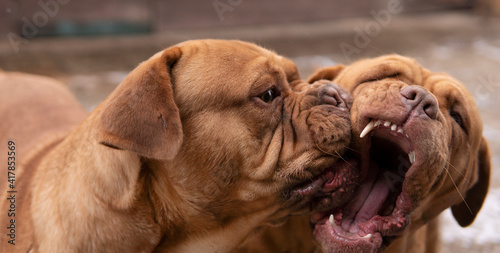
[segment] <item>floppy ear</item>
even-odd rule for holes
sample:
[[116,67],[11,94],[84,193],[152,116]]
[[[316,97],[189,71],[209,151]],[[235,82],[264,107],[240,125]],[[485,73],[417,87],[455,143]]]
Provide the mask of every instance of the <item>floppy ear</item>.
[[309,77],[307,81],[309,83],[313,83],[316,81],[322,80],[323,79],[331,81],[335,79],[340,72],[344,69],[345,69],[345,66],[341,64],[338,65],[324,68],[320,69],[314,73],[310,76]]
[[125,79],[103,104],[102,113],[98,127],[100,143],[113,148],[132,151],[149,158],[158,159],[172,159],[177,153],[182,143],[183,135],[181,122],[178,108],[174,101],[173,89],[171,79],[171,68],[181,56],[182,52],[177,46],[165,50],[161,56],[157,55],[142,63],[128,75]]
[[453,215],[459,224],[463,227],[470,225],[474,220],[476,216],[481,208],[487,194],[489,183],[491,168],[491,155],[489,151],[488,143],[483,137],[481,142],[480,147],[478,154],[477,164],[478,168],[478,181],[466,192],[465,201],[466,203],[462,202],[456,205],[452,206],[452,211]]

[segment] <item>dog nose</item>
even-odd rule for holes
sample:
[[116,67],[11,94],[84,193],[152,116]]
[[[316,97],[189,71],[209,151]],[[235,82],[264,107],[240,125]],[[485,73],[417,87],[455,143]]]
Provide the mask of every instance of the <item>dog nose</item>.
[[337,90],[334,87],[330,86],[326,86],[324,90],[322,96],[323,101],[328,104],[330,104],[336,106],[341,100],[340,95]]
[[320,93],[320,97],[324,103],[339,107],[347,107],[349,106],[350,96],[347,92],[340,88],[337,84],[333,83],[328,83],[325,87]]
[[431,94],[421,87],[414,85],[403,88],[400,92],[402,96],[403,103],[404,103],[410,106],[412,111],[416,111],[419,115],[425,115],[432,119],[436,119],[438,110],[438,103],[434,97]]

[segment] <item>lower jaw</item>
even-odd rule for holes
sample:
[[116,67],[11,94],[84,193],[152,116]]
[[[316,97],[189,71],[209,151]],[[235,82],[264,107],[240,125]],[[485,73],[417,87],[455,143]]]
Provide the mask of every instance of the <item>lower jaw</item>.
[[372,234],[370,238],[362,238],[364,237],[353,238],[354,236],[344,234],[343,235],[344,231],[340,231],[336,228],[331,226],[327,223],[322,224],[317,224],[314,228],[313,235],[315,239],[320,245],[324,253],[335,252],[349,252],[366,253],[377,252],[382,249],[383,243],[383,238],[380,233]]
[[322,219],[313,226],[313,237],[321,246],[324,253],[333,252],[358,252],[362,253],[379,252],[388,246],[395,238],[403,233],[410,223],[409,214],[408,210],[404,211],[396,206],[391,215],[387,216],[381,216],[377,215],[368,220],[357,225],[359,227],[354,231],[350,232],[341,227],[342,219],[342,214],[340,210],[334,215]]

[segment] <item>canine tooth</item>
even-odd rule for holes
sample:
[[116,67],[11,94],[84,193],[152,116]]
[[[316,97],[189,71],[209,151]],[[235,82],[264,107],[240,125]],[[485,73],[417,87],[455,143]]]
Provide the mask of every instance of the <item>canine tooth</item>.
[[403,133],[404,132],[402,128],[400,128],[400,130],[399,128],[397,132],[399,133]]
[[392,124],[391,129],[393,131],[395,131],[397,127],[397,125],[396,124]]
[[335,226],[334,217],[332,213],[329,217],[329,222],[334,226]]
[[374,122],[373,120],[369,122],[363,130],[360,135],[360,138],[362,138],[371,131],[374,127]]
[[413,164],[415,161],[415,152],[413,151],[408,154],[408,155],[410,163]]
[[391,124],[391,122],[387,121],[385,121],[384,124],[385,127],[389,127]]
[[374,127],[376,127],[380,125],[381,124],[381,120],[380,119],[376,121],[374,125]]
[[368,234],[362,237],[363,238],[371,238],[372,236],[372,234]]

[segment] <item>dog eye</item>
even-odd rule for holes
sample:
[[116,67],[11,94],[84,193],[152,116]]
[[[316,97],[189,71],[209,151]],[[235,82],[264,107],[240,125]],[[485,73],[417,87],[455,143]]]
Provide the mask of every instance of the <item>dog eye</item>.
[[260,96],[260,98],[263,102],[268,103],[272,102],[279,94],[273,89],[270,89],[265,92],[265,93]]
[[454,111],[450,111],[450,113],[449,113],[452,119],[462,128],[464,128],[464,123],[462,118],[460,114]]

